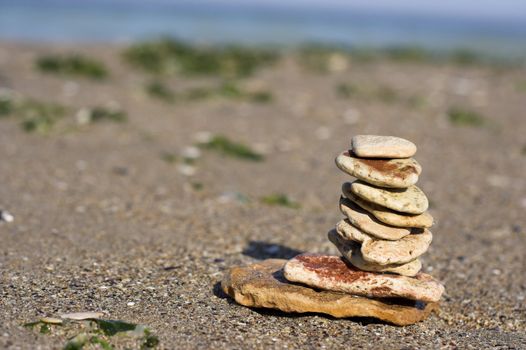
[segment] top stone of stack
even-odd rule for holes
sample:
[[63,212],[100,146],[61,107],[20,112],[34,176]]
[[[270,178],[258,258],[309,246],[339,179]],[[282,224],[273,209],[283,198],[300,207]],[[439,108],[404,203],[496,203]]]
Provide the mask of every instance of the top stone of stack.
[[343,152],[335,158],[336,164],[342,171],[367,183],[378,187],[402,189],[409,188],[417,182],[422,169],[419,163],[412,157],[416,152],[416,145],[409,141],[398,137],[390,136],[362,135],[352,136],[350,150]]
[[353,152],[356,156],[366,158],[407,158],[411,157],[416,153],[417,149],[415,144],[405,139],[397,137],[391,136],[361,135],[357,135],[352,138],[351,143]]

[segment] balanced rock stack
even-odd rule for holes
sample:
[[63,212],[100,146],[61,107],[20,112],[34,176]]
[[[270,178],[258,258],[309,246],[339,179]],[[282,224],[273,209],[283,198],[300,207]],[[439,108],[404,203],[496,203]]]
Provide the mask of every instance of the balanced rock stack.
[[428,202],[426,195],[415,185],[422,170],[421,166],[412,158],[416,152],[416,146],[408,140],[390,136],[359,135],[352,138],[351,149],[337,156],[336,163],[341,170],[358,180],[343,183],[339,207],[345,216],[328,235],[329,239],[341,253],[343,257],[314,254],[301,254],[287,261],[276,259],[267,260],[247,267],[232,268],[222,283],[223,290],[241,304],[247,306],[275,308],[288,312],[316,312],[329,314],[336,317],[373,317],[398,325],[412,324],[426,318],[436,307],[445,288],[430,275],[420,272],[422,265],[419,257],[426,252],[432,240],[432,233],[427,229],[433,225],[433,217],[427,212]]
[[426,195],[415,185],[423,168],[411,157],[416,153],[416,147],[412,142],[395,137],[360,135],[352,138],[350,151],[343,152],[336,159],[337,166],[346,173],[358,179],[352,183],[346,182],[342,187],[343,195],[340,199],[340,210],[348,218],[337,223],[335,230],[329,232],[329,239],[350,263],[361,270],[375,272],[388,272],[414,278],[423,266],[418,258],[426,252],[432,240],[432,233],[427,229],[433,225],[433,217],[427,212],[428,202]]

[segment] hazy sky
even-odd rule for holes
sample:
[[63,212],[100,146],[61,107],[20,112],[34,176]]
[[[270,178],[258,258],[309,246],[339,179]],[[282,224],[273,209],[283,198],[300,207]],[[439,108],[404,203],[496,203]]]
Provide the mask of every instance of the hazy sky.
[[[339,8],[357,8],[377,11],[404,12],[453,16],[458,15],[472,17],[507,18],[521,18],[526,20],[526,0],[440,0],[436,1],[416,0],[286,0],[193,0],[196,1],[205,2],[243,4],[257,3],[258,4],[271,4],[277,6],[309,6]],[[171,0],[163,0],[169,2]]]
[[87,4],[95,2],[128,2],[157,4],[162,3],[179,4],[177,3],[204,4],[210,3],[219,4],[237,4],[246,6],[252,4],[276,7],[300,8],[304,7],[313,8],[352,9],[385,13],[401,13],[410,14],[453,17],[467,17],[526,21],[526,0],[398,0],[0,0],[0,4],[5,3],[30,3],[45,6],[47,2],[53,2],[82,3]]

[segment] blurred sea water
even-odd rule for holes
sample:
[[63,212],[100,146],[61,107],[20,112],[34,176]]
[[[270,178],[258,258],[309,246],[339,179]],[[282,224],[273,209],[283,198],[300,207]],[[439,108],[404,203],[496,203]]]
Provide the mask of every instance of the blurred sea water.
[[432,50],[468,49],[493,56],[518,57],[526,54],[526,21],[513,20],[430,16],[426,15],[381,13],[355,9],[336,10],[307,7],[301,8],[264,6],[260,5],[233,5],[202,3],[154,3],[147,1],[94,0],[90,1],[60,0],[0,0],[0,40],[15,40],[49,42],[126,42],[168,35],[198,43],[234,43],[260,45],[294,46],[308,42],[335,44],[360,47],[416,46]]

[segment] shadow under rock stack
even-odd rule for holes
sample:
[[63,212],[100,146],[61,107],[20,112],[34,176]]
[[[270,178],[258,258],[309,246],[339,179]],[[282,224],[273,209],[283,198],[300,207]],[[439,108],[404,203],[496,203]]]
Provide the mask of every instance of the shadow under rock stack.
[[401,138],[390,136],[359,135],[352,138],[350,149],[337,156],[336,163],[339,169],[358,180],[343,183],[339,207],[345,216],[328,235],[329,240],[336,246],[342,256],[311,254],[301,254],[288,261],[273,259],[246,267],[233,268],[222,282],[223,290],[244,306],[275,308],[287,312],[316,312],[329,314],[336,317],[373,317],[398,325],[407,325],[422,321],[437,307],[445,288],[430,275],[420,272],[422,265],[419,257],[426,252],[432,240],[432,234],[428,229],[433,225],[433,218],[428,212],[428,198],[416,184],[423,169],[413,157],[417,149],[413,143]]

